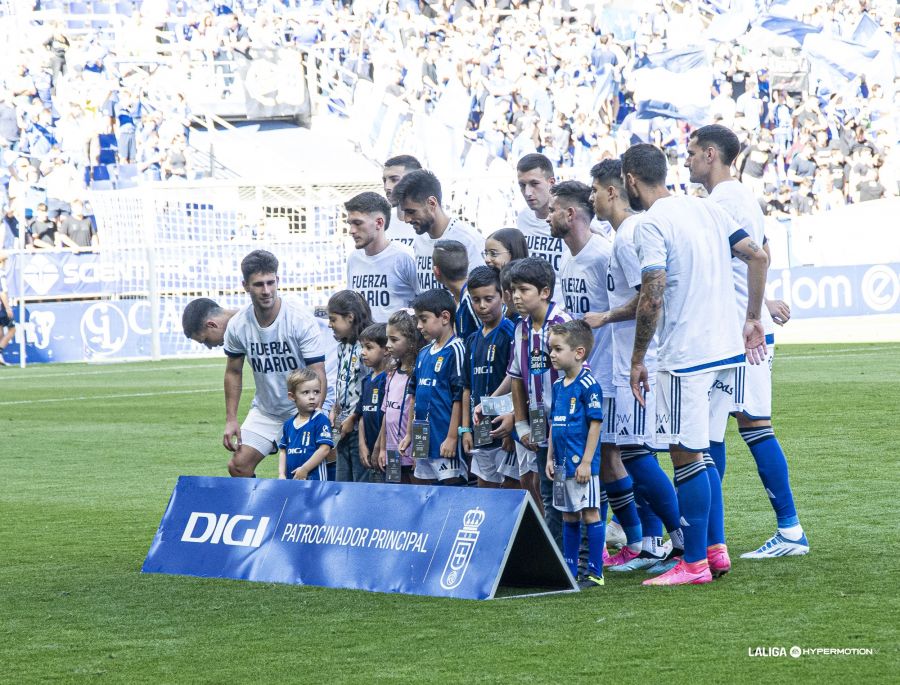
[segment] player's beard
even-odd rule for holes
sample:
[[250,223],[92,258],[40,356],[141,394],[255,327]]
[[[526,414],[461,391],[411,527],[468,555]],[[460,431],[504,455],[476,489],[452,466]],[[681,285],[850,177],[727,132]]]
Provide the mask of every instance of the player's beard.
[[626,187],[626,192],[629,202],[630,207],[635,211],[640,212],[644,210],[644,208],[641,203],[639,195],[632,193],[631,189]]
[[568,235],[569,231],[568,227],[565,224],[559,225],[552,222],[549,224],[551,237],[563,240]]
[[430,232],[434,225],[434,221],[433,217],[428,219],[424,219],[419,222],[418,225],[413,225],[414,230],[417,235],[423,235]]

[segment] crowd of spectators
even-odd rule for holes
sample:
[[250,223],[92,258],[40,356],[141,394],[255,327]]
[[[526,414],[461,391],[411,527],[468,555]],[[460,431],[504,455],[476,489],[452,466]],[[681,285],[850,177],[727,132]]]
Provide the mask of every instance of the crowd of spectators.
[[[414,112],[422,109],[456,126],[469,141],[484,146],[492,157],[514,160],[534,150],[549,156],[558,167],[587,167],[605,157],[615,157],[636,140],[656,143],[667,150],[672,167],[671,184],[677,191],[690,192],[683,164],[689,123],[675,119],[636,117],[632,73],[646,63],[646,55],[704,40],[712,42],[712,78],[708,122],[719,122],[738,131],[744,148],[738,163],[742,179],[753,187],[767,213],[783,216],[825,211],[839,205],[898,195],[900,180],[895,82],[868,84],[863,74],[840,92],[822,92],[801,73],[773,83],[772,64],[791,52],[756,40],[719,40],[708,30],[715,13],[712,3],[658,0],[629,4],[625,11],[610,12],[608,2],[530,2],[514,0],[377,0],[349,2],[266,3],[261,0],[188,4],[180,0],[168,12],[157,11],[154,21],[172,40],[202,47],[196,53],[207,59],[223,59],[236,52],[249,55],[254,49],[291,45],[316,46],[349,71],[406,102]],[[885,31],[900,37],[900,11],[895,3],[876,0],[811,1],[795,19],[837,36],[850,37],[864,13]],[[798,57],[793,62],[800,71],[806,67]]]
[[[113,24],[120,35],[112,48],[99,33],[70,30],[71,21],[38,18],[31,27],[38,38],[3,63],[0,93],[0,191],[8,246],[15,234],[27,245],[56,245],[74,200],[85,200],[85,186],[124,185],[129,181],[190,178],[193,174],[189,144],[191,110],[173,64],[151,67],[123,58],[139,47],[177,46],[184,67],[199,60],[221,63],[240,56],[252,59],[254,50],[292,45],[315,48],[360,78],[407,102],[410,108],[456,124],[459,134],[494,156],[512,161],[533,150],[544,153],[559,167],[586,167],[605,157],[615,157],[637,139],[655,143],[668,151],[673,189],[691,193],[683,163],[689,123],[667,118],[641,119],[634,112],[632,73],[646,63],[646,55],[700,41],[712,41],[712,78],[708,122],[720,122],[739,132],[744,148],[738,162],[742,179],[753,187],[769,214],[786,216],[830,210],[839,205],[898,195],[896,83],[870,83],[861,75],[839,92],[822,92],[800,75],[795,84],[773,82],[773,54],[767,45],[741,39],[717,41],[708,31],[715,6],[704,1],[648,0],[616,8],[616,4],[578,0],[540,3],[521,0],[146,0]],[[838,36],[850,35],[864,12],[899,43],[897,4],[880,0],[811,0],[797,19]],[[46,0],[36,10],[52,5],[65,11],[68,0]]]
[[[609,3],[571,3],[573,12],[559,11],[565,3],[476,2],[449,0],[429,4],[391,0],[384,3],[361,3],[335,8],[331,20],[320,26],[320,38],[348,68],[416,108],[423,105],[441,117],[456,103],[464,102],[466,138],[488,146],[491,155],[513,161],[534,150],[549,156],[558,167],[586,167],[604,157],[616,157],[637,139],[665,147],[671,164],[671,186],[677,190],[691,192],[683,165],[690,124],[673,118],[641,119],[634,112],[632,73],[646,64],[646,55],[707,40],[712,42],[712,80],[707,122],[719,122],[737,131],[744,147],[737,166],[743,180],[753,187],[767,213],[783,216],[825,211],[843,204],[899,195],[898,120],[895,82],[870,84],[862,74],[836,93],[821,89],[804,74],[799,52],[752,40],[717,41],[710,32],[711,4],[670,0],[633,4],[624,31],[604,9]],[[894,1],[835,0],[805,3],[806,12],[794,18],[838,37],[850,38],[864,13],[900,45],[900,10]],[[786,55],[799,71],[773,79],[773,64],[782,68]]]
[[[97,246],[99,240],[87,200],[88,185],[98,189],[135,186],[140,180],[186,179],[192,176],[191,157],[188,146],[190,114],[184,94],[175,90],[162,73],[119,59],[92,34],[67,34],[62,22],[42,22],[30,26],[31,41],[0,68],[0,204],[2,208],[1,247],[21,246],[38,249],[58,247],[81,249]],[[91,219],[91,231],[82,230],[85,217]]]

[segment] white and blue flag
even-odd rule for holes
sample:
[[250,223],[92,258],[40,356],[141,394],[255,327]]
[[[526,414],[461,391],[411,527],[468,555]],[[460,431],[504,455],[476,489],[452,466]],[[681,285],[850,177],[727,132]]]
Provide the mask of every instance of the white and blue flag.
[[694,124],[705,124],[711,97],[710,93],[713,79],[712,70],[704,46],[688,46],[687,47],[649,54],[643,58],[643,62],[632,73],[636,111],[639,118],[645,119],[659,116],[685,120]]

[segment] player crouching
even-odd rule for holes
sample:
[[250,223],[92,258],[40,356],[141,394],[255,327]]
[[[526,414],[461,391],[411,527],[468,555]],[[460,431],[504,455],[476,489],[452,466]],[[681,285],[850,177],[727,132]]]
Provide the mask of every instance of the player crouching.
[[563,374],[553,385],[550,437],[546,471],[548,478],[553,480],[553,506],[563,514],[563,556],[573,575],[577,575],[582,521],[585,525],[588,543],[588,568],[586,576],[579,583],[580,587],[587,588],[603,585],[603,553],[605,542],[605,523],[601,518],[599,508],[601,499],[600,470],[600,439],[603,416],[601,388],[584,364],[593,344],[591,328],[581,319],[550,326],[549,340],[551,365]]

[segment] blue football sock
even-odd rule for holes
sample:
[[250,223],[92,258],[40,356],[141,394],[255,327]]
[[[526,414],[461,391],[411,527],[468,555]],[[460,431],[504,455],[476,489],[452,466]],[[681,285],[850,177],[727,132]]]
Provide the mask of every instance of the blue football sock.
[[775,512],[779,528],[785,528],[800,524],[790,485],[787,462],[784,454],[771,426],[756,428],[744,428],[739,431],[750,450],[756,462],[759,475]]
[[710,506],[710,493],[709,480],[705,473],[706,467],[702,460],[675,468],[674,476],[679,505],[684,541],[684,562],[694,563],[707,558],[707,534]]
[[578,571],[579,549],[581,541],[581,521],[575,521],[573,522],[563,521],[563,557],[574,578],[578,578]]
[[640,519],[635,504],[632,479],[628,475],[613,482],[605,482],[604,486],[608,499],[609,505],[613,511],[626,536],[626,545],[633,545],[640,544],[642,536]]
[[663,533],[663,525],[661,520],[653,511],[645,499],[635,489],[635,503],[641,524],[642,538],[653,537],[662,537]]
[[672,482],[658,463],[657,456],[645,449],[641,448],[631,456],[630,450],[622,449],[623,464],[633,480],[636,494],[640,494],[652,510],[662,521],[671,537],[673,531],[678,531],[680,527],[678,499]]
[[726,471],[726,446],[724,442],[720,442],[710,441],[709,453],[719,474],[720,479],[723,483]]
[[602,518],[600,521],[584,525],[587,531],[589,552],[588,565],[588,572],[598,576],[603,576],[603,550],[605,546],[605,523]]
[[718,544],[725,544],[724,503],[723,499],[722,486],[718,470],[712,458],[709,454],[704,453],[704,462],[707,467],[706,471],[709,482],[710,494],[710,503],[709,520],[707,536],[707,544],[710,546]]
[[605,527],[607,519],[609,506],[607,494],[602,483],[601,484],[601,495],[600,518]]

